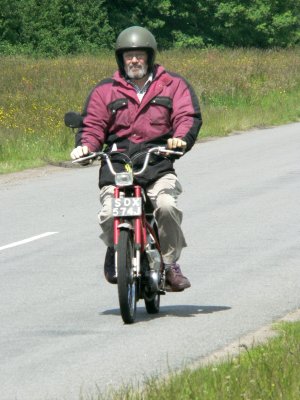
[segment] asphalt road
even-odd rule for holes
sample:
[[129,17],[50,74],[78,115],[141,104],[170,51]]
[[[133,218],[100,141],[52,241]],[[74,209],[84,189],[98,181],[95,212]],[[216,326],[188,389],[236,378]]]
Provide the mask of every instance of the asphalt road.
[[97,167],[75,169],[53,168],[10,177],[0,177],[1,221],[0,256],[0,399],[5,400],[79,399],[79,393],[91,393],[124,383],[142,381],[148,376],[157,375],[201,358],[299,307],[300,300],[300,123],[270,129],[255,131],[197,144],[191,152],[177,162],[177,171],[185,190],[179,202],[184,212],[184,228],[189,246],[181,256],[182,271],[191,279],[192,287],[183,293],[169,294],[161,298],[161,313],[155,317],[147,315],[143,303],[139,304],[136,324],[124,326],[119,313],[116,287],[107,283],[103,278],[102,263],[105,250],[98,237],[99,233],[96,216],[98,209]]

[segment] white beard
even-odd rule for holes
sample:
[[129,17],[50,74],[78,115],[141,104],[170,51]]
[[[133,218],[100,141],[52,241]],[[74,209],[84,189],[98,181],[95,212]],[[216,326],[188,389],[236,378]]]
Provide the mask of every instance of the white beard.
[[127,75],[130,79],[142,79],[147,73],[148,67],[149,66],[145,64],[143,65],[136,65],[128,64],[130,65],[125,66],[125,71]]

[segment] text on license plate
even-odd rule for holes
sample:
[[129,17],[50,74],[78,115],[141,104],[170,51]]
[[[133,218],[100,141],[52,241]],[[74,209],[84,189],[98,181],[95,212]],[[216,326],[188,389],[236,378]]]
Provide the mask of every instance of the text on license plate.
[[113,216],[115,217],[136,216],[140,216],[142,213],[142,205],[141,198],[137,198],[121,197],[123,198],[119,198],[113,199]]

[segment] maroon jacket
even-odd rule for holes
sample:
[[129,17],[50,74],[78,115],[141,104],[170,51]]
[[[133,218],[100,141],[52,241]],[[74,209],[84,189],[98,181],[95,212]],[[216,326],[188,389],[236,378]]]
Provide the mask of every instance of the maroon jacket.
[[[156,65],[152,82],[141,102],[139,101],[134,87],[123,78],[118,71],[111,78],[101,81],[91,92],[87,100],[83,113],[83,125],[77,134],[76,145],[87,145],[91,151],[97,151],[106,143],[109,152],[115,143],[118,151],[122,151],[131,156],[148,148],[157,145],[165,145],[169,137],[177,137],[187,142],[187,152],[194,144],[202,123],[201,115],[198,100],[193,89],[181,76],[167,71],[160,65]],[[139,183],[145,185],[170,172],[174,173],[173,161],[161,156],[153,156],[149,166],[144,175],[139,178]],[[100,171],[100,187],[113,183],[113,178],[104,163]],[[143,160],[139,160],[137,168]]]

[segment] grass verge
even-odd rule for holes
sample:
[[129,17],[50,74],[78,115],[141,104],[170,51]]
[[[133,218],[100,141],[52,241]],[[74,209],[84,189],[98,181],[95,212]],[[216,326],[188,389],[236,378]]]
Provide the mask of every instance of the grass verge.
[[[50,59],[35,59],[13,56],[8,57],[0,56],[1,81],[0,86],[0,173],[11,172],[35,166],[46,164],[48,160],[55,161],[67,160],[74,141],[73,137],[64,125],[63,116],[67,110],[81,110],[88,94],[95,84],[104,78],[112,75],[116,68],[115,60],[113,54],[102,53],[97,56],[84,56]],[[201,133],[201,137],[223,136],[231,132],[245,130],[250,128],[276,125],[300,120],[300,48],[282,50],[255,50],[239,49],[233,50],[225,49],[168,51],[158,54],[157,61],[168,69],[184,76],[193,86],[200,100],[204,123]]]
[[239,400],[300,400],[300,326],[300,322],[285,322],[277,325],[278,336],[261,345],[252,347],[240,352],[239,356],[230,358],[225,362],[196,369],[185,369],[179,373],[172,373],[168,378],[161,380],[154,378],[148,380],[140,391],[130,387],[104,395],[100,394],[94,397],[90,397],[90,400],[103,400],[107,399],[122,400]]

